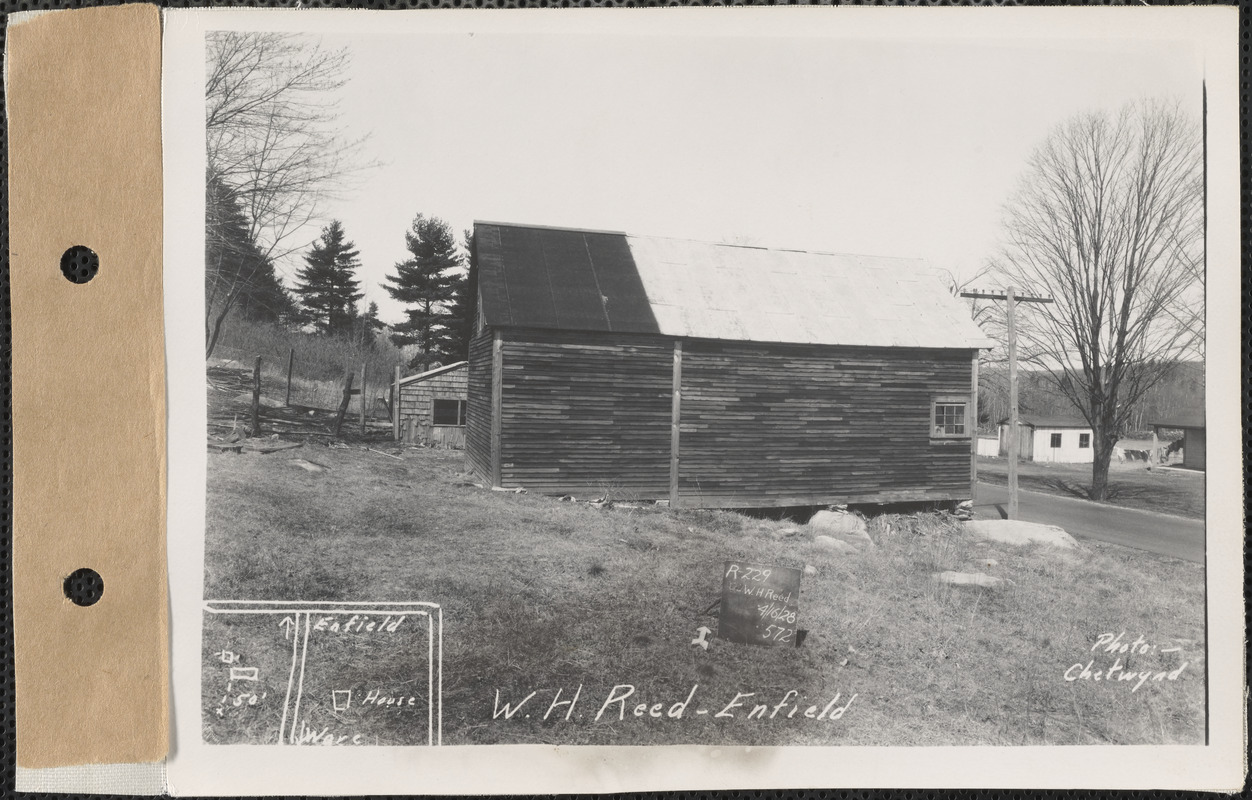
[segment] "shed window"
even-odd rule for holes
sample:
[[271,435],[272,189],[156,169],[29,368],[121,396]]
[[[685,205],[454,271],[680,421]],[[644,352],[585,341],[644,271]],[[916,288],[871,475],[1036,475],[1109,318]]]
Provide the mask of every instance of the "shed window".
[[1088,449],[1091,445],[1091,434],[1085,433],[1079,433],[1079,441],[1078,445],[1080,449]]
[[1060,448],[1062,445],[1062,433],[1052,433],[1050,436],[1050,448]]
[[969,434],[967,426],[967,401],[959,398],[935,398],[932,402],[932,438],[968,438]]
[[465,426],[466,401],[453,399],[433,399],[432,424],[438,426]]

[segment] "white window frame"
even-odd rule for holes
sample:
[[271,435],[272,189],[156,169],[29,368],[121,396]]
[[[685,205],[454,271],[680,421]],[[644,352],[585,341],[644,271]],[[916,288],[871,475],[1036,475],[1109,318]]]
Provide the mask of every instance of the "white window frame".
[[[972,430],[973,426],[971,417],[972,411],[969,395],[937,395],[931,398],[928,423],[930,431],[930,439],[938,441],[969,441],[973,439]],[[939,430],[936,424],[936,413],[939,406],[961,405],[963,410],[963,433],[952,433]]]

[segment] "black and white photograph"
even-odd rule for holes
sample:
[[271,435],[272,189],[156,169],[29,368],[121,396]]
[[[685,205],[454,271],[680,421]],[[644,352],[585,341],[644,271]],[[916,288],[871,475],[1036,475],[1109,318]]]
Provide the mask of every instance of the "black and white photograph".
[[193,469],[184,519],[185,570],[198,596],[174,625],[195,616],[194,703],[179,707],[180,748],[258,763],[319,745],[397,767],[416,748],[524,745],[551,747],[698,745],[735,754],[860,748],[1020,748],[1101,748],[1095,759],[1146,746],[1213,746],[1212,558],[1242,540],[1241,523],[1214,515],[1206,446],[1214,336],[1213,287],[1229,292],[1239,267],[1228,237],[1213,247],[1209,126],[1218,103],[1213,58],[1193,32],[1068,29],[1058,16],[984,37],[918,22],[826,27],[758,9],[747,15],[647,16],[558,27],[523,14],[513,29],[492,14],[427,16],[392,26],[393,15],[201,14],[188,32],[187,79],[166,87],[166,158],[187,181],[166,183],[188,232],[167,272],[183,342],[184,440]]

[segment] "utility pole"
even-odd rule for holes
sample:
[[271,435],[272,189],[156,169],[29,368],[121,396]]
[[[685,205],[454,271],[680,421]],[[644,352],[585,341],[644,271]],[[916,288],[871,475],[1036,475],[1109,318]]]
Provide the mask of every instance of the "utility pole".
[[1009,499],[1007,513],[1008,519],[1017,519],[1019,512],[1018,481],[1017,471],[1018,461],[1018,396],[1016,342],[1015,304],[1020,302],[1051,303],[1055,301],[1050,297],[1017,296],[1013,287],[1009,286],[1004,292],[988,292],[977,290],[960,292],[961,297],[978,299],[1001,300],[1006,301],[1006,307],[1008,338],[1007,349],[1009,372],[1009,401],[1008,474]]

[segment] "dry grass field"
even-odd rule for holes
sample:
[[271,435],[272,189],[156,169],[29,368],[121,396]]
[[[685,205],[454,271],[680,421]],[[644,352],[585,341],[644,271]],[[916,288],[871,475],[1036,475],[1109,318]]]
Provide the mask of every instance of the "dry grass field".
[[[981,543],[968,538],[952,518],[936,514],[880,516],[869,521],[874,548],[846,556],[817,548],[804,525],[784,536],[791,523],[722,512],[588,505],[604,488],[591,486],[576,502],[482,490],[464,476],[461,453],[363,443],[330,448],[320,436],[291,451],[208,454],[206,599],[432,601],[444,607],[443,743],[987,745],[1201,743],[1204,735],[1203,567],[1110,545],[1087,544],[1081,554]],[[691,644],[699,626],[718,627],[707,609],[718,598],[722,563],[729,558],[817,569],[801,583],[799,626],[810,631],[802,647],[768,648],[713,639],[707,651]],[[938,585],[931,575],[944,570],[982,572],[1013,581],[999,590]],[[552,705],[559,689],[562,701],[579,696],[574,707]],[[320,473],[300,468],[293,458],[322,466]],[[829,705],[838,718],[812,719]],[[1133,671],[1150,677],[1120,680]]]

